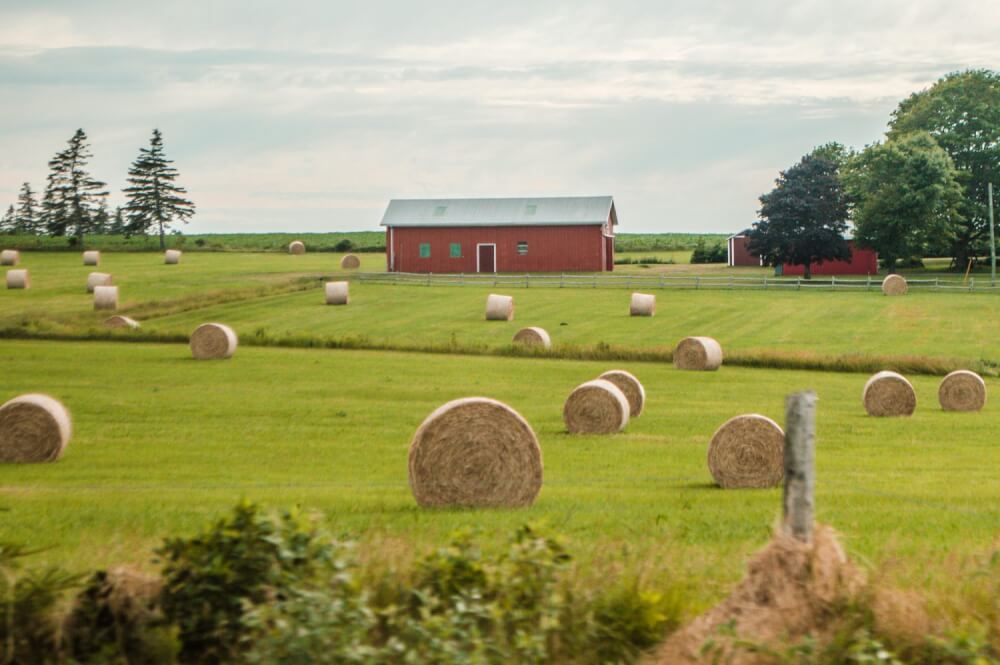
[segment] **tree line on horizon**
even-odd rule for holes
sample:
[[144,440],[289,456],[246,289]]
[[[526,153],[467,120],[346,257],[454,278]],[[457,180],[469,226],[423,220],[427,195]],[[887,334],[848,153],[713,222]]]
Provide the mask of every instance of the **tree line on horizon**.
[[16,203],[10,205],[0,219],[0,233],[69,237],[70,243],[82,247],[86,234],[135,235],[159,235],[161,249],[165,247],[165,235],[175,223],[188,223],[195,212],[195,204],[186,198],[186,190],[175,183],[179,174],[165,154],[161,132],[154,128],[148,147],[142,148],[128,170],[127,185],[122,190],[126,198],[126,203],[109,213],[107,202],[108,192],[106,183],[93,177],[87,168],[92,155],[87,135],[79,128],[69,140],[66,148],[60,151],[48,162],[49,172],[41,200],[28,181],[22,184]]

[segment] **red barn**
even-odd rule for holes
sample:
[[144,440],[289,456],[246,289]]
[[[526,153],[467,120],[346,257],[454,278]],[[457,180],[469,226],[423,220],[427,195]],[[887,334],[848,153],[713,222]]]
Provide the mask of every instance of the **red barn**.
[[387,269],[392,272],[431,273],[455,273],[612,271],[614,263],[614,231],[618,221],[612,196],[564,197],[477,199],[395,199],[390,201],[381,223],[387,234]]
[[[849,240],[848,245],[852,254],[851,261],[827,261],[811,264],[811,272],[812,276],[825,275],[874,275],[878,273],[878,255],[874,250],[857,248],[853,241]],[[776,274],[787,276],[795,276],[804,275],[804,266],[800,265],[785,264],[776,270]]]
[[749,229],[740,233],[731,236],[727,239],[728,259],[728,265],[732,267],[737,266],[763,266],[763,261],[759,256],[751,252],[749,248]]

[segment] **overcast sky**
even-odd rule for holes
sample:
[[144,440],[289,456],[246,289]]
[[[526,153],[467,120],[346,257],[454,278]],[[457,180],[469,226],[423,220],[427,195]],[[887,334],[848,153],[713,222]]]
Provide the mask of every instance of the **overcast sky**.
[[306,2],[183,0],[152,4],[130,0],[0,0],[0,204],[12,203],[23,180],[43,188],[47,162],[81,126],[92,140],[94,175],[108,182],[117,205],[129,164],[157,126],[198,210],[190,232],[375,230],[388,200],[394,197],[474,196],[615,195],[622,232],[740,230],[755,218],[759,195],[770,189],[777,174],[816,145],[834,140],[859,147],[879,139],[897,102],[951,70],[1000,66],[1000,3],[977,0],[814,0],[550,2],[505,0]]

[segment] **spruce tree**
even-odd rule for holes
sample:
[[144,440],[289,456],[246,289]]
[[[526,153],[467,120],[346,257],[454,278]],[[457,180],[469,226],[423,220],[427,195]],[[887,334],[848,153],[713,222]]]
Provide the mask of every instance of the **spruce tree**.
[[15,230],[16,233],[29,234],[33,235],[41,231],[39,227],[40,223],[38,209],[38,203],[32,190],[29,182],[24,182],[18,197],[17,222]]
[[125,235],[126,231],[126,225],[124,219],[123,210],[121,206],[116,206],[109,231],[110,235]]
[[6,212],[0,220],[0,232],[5,233],[15,233],[17,224],[14,206],[10,205]]
[[162,136],[158,129],[154,129],[149,148],[142,148],[138,157],[130,167],[128,181],[130,186],[123,190],[128,199],[125,208],[128,221],[127,228],[130,233],[147,233],[153,230],[159,234],[161,250],[165,248],[165,234],[172,223],[179,222],[186,223],[195,211],[195,204],[181,196],[187,193],[185,189],[175,184],[178,172],[164,154]]
[[76,236],[78,243],[82,246],[84,234],[90,231],[101,201],[109,195],[104,189],[105,183],[94,179],[85,169],[92,156],[85,132],[79,128],[70,140],[67,148],[57,154],[49,163],[50,172],[43,204],[46,226],[51,235],[60,236],[71,233]]

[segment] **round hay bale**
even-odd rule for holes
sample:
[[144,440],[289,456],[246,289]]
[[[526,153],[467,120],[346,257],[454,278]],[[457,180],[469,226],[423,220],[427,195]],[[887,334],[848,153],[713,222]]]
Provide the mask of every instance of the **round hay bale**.
[[712,371],[717,370],[723,361],[723,354],[720,344],[713,338],[701,336],[683,338],[678,344],[673,355],[673,361],[676,368],[683,370],[691,370]]
[[487,299],[485,316],[487,320],[511,321],[514,317],[514,306],[513,297],[504,295],[490,294]]
[[89,251],[83,251],[83,265],[88,266],[98,266],[100,262],[100,252],[95,250]]
[[94,310],[116,310],[118,306],[118,286],[98,286],[93,289],[94,299]]
[[890,274],[883,279],[882,288],[883,294],[889,296],[899,296],[906,295],[908,290],[908,285],[905,278],[896,274]]
[[358,256],[352,254],[348,254],[341,258],[340,265],[342,269],[349,269],[351,270],[359,268],[361,264],[361,262]]
[[611,434],[622,430],[627,425],[631,409],[628,400],[622,391],[613,383],[604,379],[598,379],[581,384],[573,391],[564,403],[563,418],[569,432],[585,434]]
[[637,378],[632,374],[624,370],[610,370],[602,374],[597,378],[609,381],[618,387],[625,396],[628,401],[630,408],[630,418],[638,417],[643,411],[645,400],[645,393],[644,388]]
[[96,286],[109,286],[113,284],[113,279],[111,274],[100,272],[92,272],[88,274],[86,287],[88,293],[93,293]]
[[529,327],[519,330],[514,336],[512,342],[516,344],[521,344],[527,346],[539,346],[546,349],[551,348],[551,340],[547,331],[539,327]]
[[771,419],[759,414],[748,414],[730,418],[714,433],[708,448],[708,466],[715,482],[723,488],[766,488],[778,486],[784,476],[784,433],[781,427]]
[[6,287],[9,289],[30,289],[30,275],[28,269],[13,269],[6,272]]
[[72,431],[69,413],[61,403],[52,397],[41,394],[26,394],[11,399],[0,407],[0,463],[22,463],[49,462],[57,460],[62,456],[70,440]]
[[18,250],[7,249],[0,252],[0,266],[16,266],[20,261],[20,254]]
[[327,305],[347,305],[349,302],[349,282],[345,281],[338,281],[336,282],[327,282],[325,285],[325,300]]
[[646,316],[651,317],[655,315],[656,307],[656,296],[651,294],[634,293],[631,295],[630,308],[630,316]]
[[199,360],[220,359],[230,358],[234,353],[238,344],[237,334],[228,326],[220,323],[206,323],[199,326],[192,334],[190,338],[190,345],[194,358]]
[[113,329],[125,328],[134,329],[141,328],[140,323],[135,320],[125,316],[119,315],[115,315],[105,320],[104,323],[105,327]]
[[916,395],[913,387],[908,380],[898,373],[890,371],[881,371],[869,378],[864,387],[862,396],[865,409],[869,415],[878,417],[897,416],[909,416],[914,412],[916,405]]
[[411,489],[418,504],[425,507],[520,507],[532,504],[542,485],[543,468],[541,448],[533,430],[520,414],[499,401],[480,397],[453,400],[435,410],[425,419],[416,432],[409,448],[409,480]]
[[985,381],[976,373],[968,370],[957,370],[946,375],[939,385],[938,397],[942,409],[948,411],[979,411],[985,406],[987,393]]
[[288,248],[289,254],[296,255],[301,255],[305,253],[306,249],[304,243],[300,241],[294,241],[289,244]]
[[180,263],[182,256],[182,250],[171,249],[165,251],[164,258],[164,263],[167,265],[175,265]]

